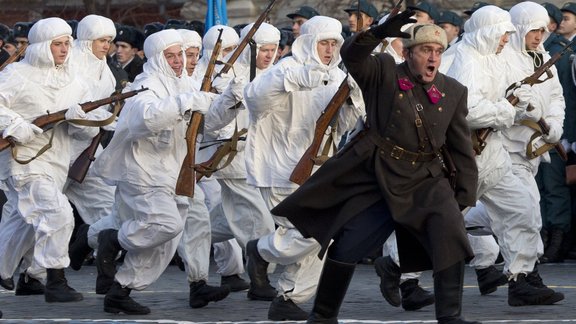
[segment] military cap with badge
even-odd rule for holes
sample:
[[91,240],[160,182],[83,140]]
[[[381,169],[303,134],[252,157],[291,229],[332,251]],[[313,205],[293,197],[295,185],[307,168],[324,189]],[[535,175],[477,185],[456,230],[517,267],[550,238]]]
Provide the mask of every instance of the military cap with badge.
[[301,6],[296,10],[286,15],[288,18],[293,19],[296,17],[302,17],[306,19],[309,19],[315,16],[316,16],[320,15],[318,11],[315,9],[309,6]]
[[378,11],[374,5],[365,0],[359,0],[359,2],[357,1],[354,2],[347,8],[343,10],[349,14],[359,11],[358,10],[358,9],[362,12],[376,20],[378,16]]
[[139,50],[143,48],[144,38],[144,33],[143,33],[135,28],[130,26],[120,26],[118,29],[117,35],[113,42],[124,42],[129,44],[133,47],[139,49]]
[[428,2],[424,0],[422,0],[417,3],[417,4],[412,6],[408,6],[409,9],[421,11],[427,13],[430,17],[432,19],[435,21],[439,18],[439,13],[436,7]]

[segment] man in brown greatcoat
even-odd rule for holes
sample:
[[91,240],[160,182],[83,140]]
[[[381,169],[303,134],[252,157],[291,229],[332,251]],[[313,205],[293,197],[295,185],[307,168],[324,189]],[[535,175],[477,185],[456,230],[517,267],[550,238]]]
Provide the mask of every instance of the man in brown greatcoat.
[[[341,52],[346,67],[362,89],[367,111],[366,129],[329,160],[300,188],[272,210],[273,214],[287,217],[305,236],[313,236],[322,246],[321,256],[325,252],[332,239],[318,288],[316,299],[308,323],[337,323],[338,312],[354,270],[355,264],[374,249],[382,245],[396,226],[402,270],[406,272],[433,268],[436,303],[436,317],[440,324],[473,323],[460,318],[464,265],[464,261],[472,257],[460,209],[474,204],[478,175],[466,120],[467,89],[455,80],[438,73],[441,55],[447,44],[445,32],[436,25],[414,25],[406,34],[399,30],[404,24],[415,21],[409,17],[414,13],[407,11],[381,24],[346,41]],[[371,56],[372,51],[384,37],[406,37],[404,55],[406,62],[396,67],[392,57],[386,54]],[[444,145],[451,154],[457,173],[453,190],[444,170],[439,148]]]

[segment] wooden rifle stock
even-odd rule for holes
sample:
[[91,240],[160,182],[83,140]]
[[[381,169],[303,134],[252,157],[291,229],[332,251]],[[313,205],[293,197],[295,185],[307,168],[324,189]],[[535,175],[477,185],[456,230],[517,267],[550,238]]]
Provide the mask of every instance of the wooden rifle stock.
[[[194,197],[194,189],[196,181],[195,169],[196,149],[196,144],[198,135],[200,128],[203,123],[203,115],[195,110],[192,115],[187,128],[185,137],[187,146],[187,152],[179,172],[175,189],[176,194],[190,197]],[[201,87],[201,91],[207,92],[211,91],[212,77],[218,56],[220,52],[222,40],[221,38],[223,29],[219,29],[219,34],[210,59],[208,66],[204,75]]]
[[18,60],[23,54],[26,51],[27,45],[22,45],[19,49],[4,62],[0,67],[0,71],[1,71],[8,65]]
[[404,0],[399,0],[394,6],[391,11],[387,20],[391,17],[392,17],[398,14],[401,9],[401,8],[403,1]]
[[[116,94],[106,98],[95,101],[91,101],[79,104],[83,111],[87,113],[100,107],[101,106],[106,105],[132,97],[140,92],[148,90],[148,88],[142,88],[137,90],[133,90],[125,93]],[[68,109],[64,109],[54,113],[49,113],[36,118],[32,123],[33,124],[41,128],[45,131],[51,129],[59,122],[65,120],[65,114]],[[1,151],[11,146],[12,139],[9,137],[5,139],[0,137],[0,151]]]
[[[68,178],[69,178],[79,183],[82,183],[88,171],[90,166],[95,159],[96,153],[107,131],[101,128],[99,132],[92,140],[89,146],[83,151],[81,153],[70,167],[68,171]],[[120,112],[123,106],[124,105],[117,102],[114,111],[114,116],[117,116]],[[120,93],[121,89],[113,93],[115,94]]]
[[277,0],[271,0],[265,9],[256,20],[251,28],[237,47],[233,53],[225,64],[219,72],[217,73],[216,78],[222,75],[227,73],[236,61],[241,54],[244,49],[252,38],[260,26],[264,21],[267,17],[271,11],[276,1]]
[[101,128],[98,134],[92,139],[91,143],[76,159],[70,168],[69,167],[68,178],[69,178],[79,183],[82,183],[88,171],[91,164],[95,159],[95,154],[99,146],[105,131]]
[[203,115],[197,112],[193,112],[193,113],[186,132],[187,152],[181,167],[178,178],[175,190],[177,195],[184,195],[189,197],[193,197],[196,177],[195,172],[195,164],[196,142],[199,128],[203,121]]
[[229,152],[231,147],[230,142],[220,145],[208,160],[197,165],[196,166],[198,171],[196,174],[196,180],[197,182],[203,178],[204,176],[209,177],[211,176],[213,172],[217,171],[217,167],[216,163],[220,161],[220,158]]
[[[197,112],[193,112],[192,117],[187,132],[186,138],[188,151],[180,171],[175,190],[176,194],[193,197],[196,178],[202,178],[195,175],[195,160],[196,140],[200,126],[203,120],[203,115]],[[267,17],[274,5],[276,0],[271,0],[267,7],[261,14],[225,64],[215,77],[216,78],[223,74],[227,73],[240,55],[257,30]],[[222,30],[219,36],[211,58],[210,62],[203,80],[201,91],[211,91],[212,76],[215,68],[217,58],[221,45],[221,38]]]
[[[389,17],[392,17],[398,14],[401,9],[401,7],[403,0],[399,0],[394,6],[391,11],[389,15]],[[381,42],[382,46],[381,47],[381,53],[384,53],[385,50],[389,43],[388,44],[388,40],[384,39]]]
[[356,28],[356,33],[358,33],[362,31],[363,29],[363,15],[362,17],[360,6],[361,2],[359,1],[358,0],[356,14],[357,15],[356,20],[357,25]]
[[[300,159],[290,176],[289,180],[297,184],[302,185],[311,175],[314,165],[319,165],[321,162],[316,158],[326,131],[332,121],[345,101],[350,96],[350,89],[348,83],[348,76],[342,82],[334,95],[316,122],[314,137],[311,144]],[[401,7],[403,0],[399,0],[395,5],[388,17],[387,20],[397,15]]]
[[326,131],[331,122],[334,118],[345,101],[349,97],[350,91],[348,83],[348,76],[342,82],[334,95],[320,116],[317,120],[313,139],[311,144],[298,162],[290,176],[289,180],[297,184],[301,185],[309,178],[316,163],[315,159],[318,153]]

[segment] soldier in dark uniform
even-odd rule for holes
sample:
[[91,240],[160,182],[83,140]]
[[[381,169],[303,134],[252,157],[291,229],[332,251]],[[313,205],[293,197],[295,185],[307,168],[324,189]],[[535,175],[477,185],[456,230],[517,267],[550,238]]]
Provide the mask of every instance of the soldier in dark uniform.
[[4,38],[4,43],[3,48],[9,55],[13,55],[17,50],[17,43],[15,40],[12,32],[11,31],[9,35],[5,40]]
[[476,2],[475,2],[472,7],[468,10],[463,11],[463,13],[469,17],[477,10],[483,7],[491,4],[486,2],[480,1]]
[[19,49],[22,45],[28,45],[28,35],[29,31],[33,24],[34,23],[28,22],[18,22],[14,25],[13,30],[13,35],[17,44],[17,48]]
[[[437,72],[442,54],[447,45],[446,35],[440,27],[431,24],[414,26],[405,33],[400,31],[401,26],[414,21],[412,10],[407,10],[384,23],[347,40],[340,53],[350,74],[358,83],[363,93],[367,112],[366,129],[330,159],[296,191],[273,209],[272,214],[286,217],[307,237],[314,237],[322,246],[321,256],[328,250],[315,301],[308,323],[337,323],[338,312],[357,263],[366,255],[383,244],[394,229],[396,230],[402,272],[421,271],[432,268],[434,272],[434,291],[436,299],[436,317],[439,324],[478,323],[462,320],[461,315],[464,263],[473,256],[466,234],[461,209],[475,205],[478,175],[467,122],[467,89],[455,80]],[[406,62],[397,66],[389,54],[370,55],[384,37],[410,37],[404,42]],[[439,151],[442,146],[450,152],[457,174],[451,183],[443,170],[449,164]]]
[[412,6],[408,6],[408,9],[414,10],[415,14],[415,18],[418,23],[435,23],[437,19],[438,19],[440,15],[436,7],[425,0],[423,0]]
[[121,26],[118,30],[117,35],[114,41],[116,48],[116,53],[113,59],[113,64],[127,72],[129,82],[133,82],[136,76],[142,72],[144,63],[143,59],[138,56],[137,52],[143,48],[144,38],[144,34],[138,30],[130,26]]
[[300,32],[300,26],[304,23],[311,18],[315,16],[320,15],[317,10],[309,6],[302,6],[295,11],[285,15],[292,20],[292,32],[295,38],[299,36]]
[[551,33],[555,33],[558,28],[560,25],[563,19],[563,17],[562,13],[559,8],[555,5],[551,3],[545,2],[547,3],[542,3],[542,5],[547,11],[550,18],[550,21],[547,27],[548,27],[548,31]]
[[143,28],[145,38],[155,33],[164,29],[164,24],[163,24],[159,22],[154,22],[144,25],[144,30]]
[[10,34],[10,29],[5,25],[0,23],[0,65],[2,65],[10,56],[10,55],[7,51],[3,49],[5,41],[8,38]]
[[[567,148],[568,161],[564,162],[555,150],[550,151],[551,163],[541,163],[536,177],[541,195],[542,227],[541,232],[545,248],[544,255],[540,258],[540,262],[547,263],[563,262],[565,252],[568,248],[567,241],[576,208],[576,186],[566,186],[566,166],[576,164],[576,90],[574,82],[574,56],[570,54],[565,54],[555,64],[558,74],[558,78],[563,89],[563,94],[566,105],[563,131],[561,143]],[[554,55],[576,38],[576,3],[569,2],[564,4],[560,10],[563,18],[554,36],[550,36],[543,44],[550,55]],[[576,50],[576,44],[571,45],[572,52]]]
[[434,23],[443,28],[447,34],[448,46],[449,47],[453,45],[460,40],[461,36],[463,32],[463,19],[459,15],[452,11],[446,10],[441,11],[438,17]]
[[[348,21],[351,34],[352,33],[356,33],[367,29],[374,23],[378,16],[378,12],[376,8],[373,4],[366,0],[359,0],[351,5],[347,8],[343,10],[348,13]],[[359,9],[362,19],[362,26],[357,26],[358,20],[357,14]]]

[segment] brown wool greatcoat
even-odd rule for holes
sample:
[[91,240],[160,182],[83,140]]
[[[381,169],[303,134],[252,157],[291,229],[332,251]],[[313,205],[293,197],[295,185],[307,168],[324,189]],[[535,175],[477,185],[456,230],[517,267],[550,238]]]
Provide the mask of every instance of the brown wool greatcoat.
[[[459,206],[473,206],[476,200],[477,172],[467,121],[467,89],[455,80],[438,73],[433,82],[425,85],[409,73],[406,63],[396,66],[392,57],[386,54],[372,56],[371,51],[381,42],[367,31],[347,40],[340,53],[349,72],[361,88],[366,105],[368,131],[380,139],[384,139],[412,152],[418,152],[418,137],[415,124],[415,113],[398,81],[400,77],[408,77],[414,86],[413,91],[416,101],[422,104],[424,117],[438,145],[447,144],[458,171],[456,189],[452,191],[438,158],[425,162],[413,162],[393,158],[389,152],[378,147],[374,136],[360,135],[329,160],[296,191],[272,210],[273,214],[286,217],[307,237],[314,237],[323,247],[320,256],[324,253],[331,240],[344,224],[360,212],[381,199],[385,199],[396,222],[401,267],[403,272],[409,272],[430,269],[432,261],[434,271],[440,271],[461,260],[470,259],[473,255],[469,245]],[[443,95],[437,103],[433,104],[426,92],[433,84]],[[429,140],[424,152],[433,152]]]

